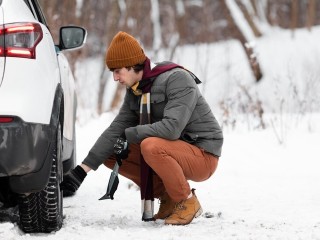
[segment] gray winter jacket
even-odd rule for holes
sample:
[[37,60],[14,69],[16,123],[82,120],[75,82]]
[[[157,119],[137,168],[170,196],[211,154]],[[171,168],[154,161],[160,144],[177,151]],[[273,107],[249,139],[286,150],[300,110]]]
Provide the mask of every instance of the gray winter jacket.
[[118,114],[110,125],[102,134],[98,139],[83,162],[85,164],[95,170],[107,159],[113,154],[113,146],[117,138],[124,132],[129,143],[139,143],[145,138],[154,136],[170,140],[174,140],[181,139],[219,157],[220,156],[223,142],[223,136],[222,131],[209,106],[201,94],[195,81],[187,71],[180,68],[176,68],[159,75],[154,81],[151,88],[151,118],[152,124],[139,125],[139,110],[140,96],[134,95],[130,89],[128,89],[122,106]]

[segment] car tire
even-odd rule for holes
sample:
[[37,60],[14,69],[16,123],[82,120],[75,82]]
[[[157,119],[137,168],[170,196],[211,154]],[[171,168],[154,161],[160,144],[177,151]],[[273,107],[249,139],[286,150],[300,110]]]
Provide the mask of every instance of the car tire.
[[61,130],[61,126],[62,125],[58,124],[57,134],[57,138],[54,145],[52,156],[52,166],[47,186],[43,190],[39,192],[33,193],[26,195],[20,197],[19,202],[19,209],[20,221],[19,223],[22,230],[27,233],[33,233],[37,232],[48,233],[59,230],[62,226],[63,220],[63,202],[62,193],[60,189],[60,184],[62,176],[62,168],[61,157],[62,143],[61,139],[62,135]]

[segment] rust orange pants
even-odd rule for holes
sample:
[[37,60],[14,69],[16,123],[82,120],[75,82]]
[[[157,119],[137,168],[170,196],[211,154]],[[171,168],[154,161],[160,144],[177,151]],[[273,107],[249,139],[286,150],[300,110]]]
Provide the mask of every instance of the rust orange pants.
[[[152,168],[155,173],[153,179],[154,195],[157,199],[166,191],[172,199],[173,201],[178,202],[187,198],[191,191],[188,180],[199,182],[208,179],[216,170],[218,163],[218,158],[193,145],[180,140],[171,141],[155,137],[150,137],[143,140],[140,145],[136,144],[130,144],[129,149],[130,150],[128,158],[123,161],[121,166],[119,169],[119,174],[133,181],[140,187],[140,153],[142,154],[147,164]],[[115,155],[103,163],[109,168],[112,169],[115,163]]]

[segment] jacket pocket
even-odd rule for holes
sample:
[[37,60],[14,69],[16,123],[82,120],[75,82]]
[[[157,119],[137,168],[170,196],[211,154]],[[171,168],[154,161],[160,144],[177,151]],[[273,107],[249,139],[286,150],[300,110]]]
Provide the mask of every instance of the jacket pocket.
[[150,97],[151,104],[157,104],[161,103],[165,101],[165,95],[162,93],[152,93]]
[[197,142],[199,136],[197,136],[199,135],[194,133],[188,132],[183,132],[180,138],[182,140],[191,144],[193,144]]
[[167,102],[164,93],[152,93],[150,97],[151,107],[152,122],[156,122],[161,120],[163,118],[164,114],[164,110]]

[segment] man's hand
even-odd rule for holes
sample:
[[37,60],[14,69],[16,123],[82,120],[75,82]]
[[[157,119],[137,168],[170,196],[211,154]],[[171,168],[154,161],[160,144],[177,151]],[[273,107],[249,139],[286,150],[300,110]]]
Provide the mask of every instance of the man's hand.
[[125,138],[121,136],[117,139],[115,144],[114,145],[114,152],[118,158],[119,157],[120,159],[124,159],[128,158],[129,148],[129,144]]
[[61,190],[65,191],[63,193],[64,196],[70,196],[74,195],[76,191],[77,191],[87,174],[83,169],[82,167],[78,165],[75,169],[71,170],[67,175],[65,175],[63,180],[61,184],[60,183]]

